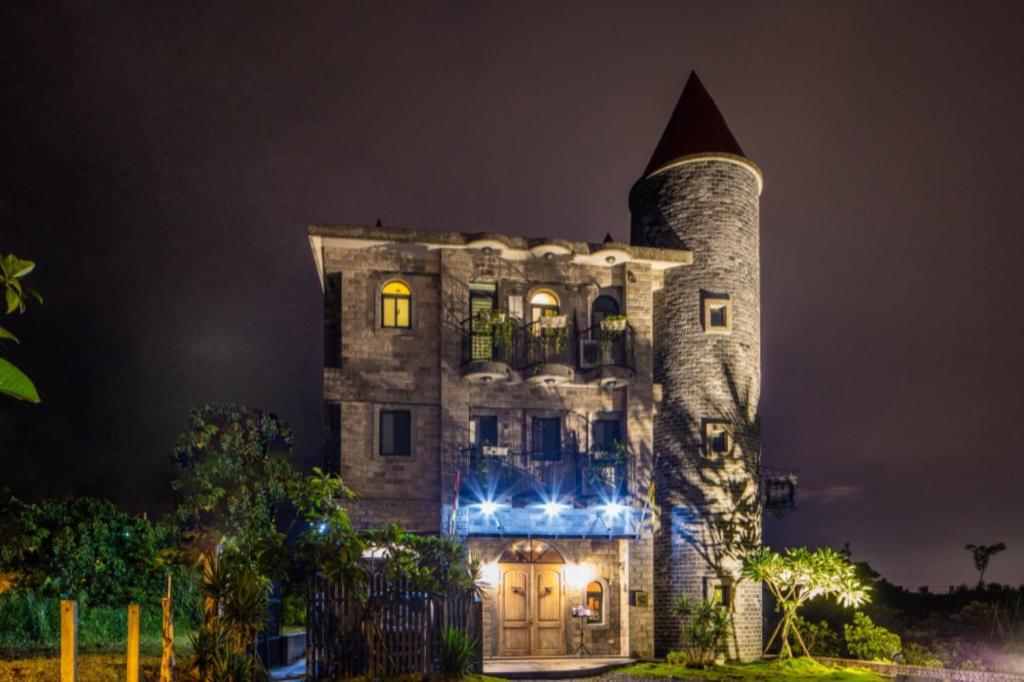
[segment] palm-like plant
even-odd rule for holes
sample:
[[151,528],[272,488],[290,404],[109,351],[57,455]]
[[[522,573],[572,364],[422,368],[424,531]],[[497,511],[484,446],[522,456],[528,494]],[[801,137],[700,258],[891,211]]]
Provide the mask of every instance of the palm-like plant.
[[451,627],[442,631],[440,638],[438,669],[441,676],[446,679],[455,680],[461,679],[473,672],[473,668],[477,661],[477,650],[476,641],[460,628]]
[[1007,546],[1002,542],[991,545],[982,545],[966,544],[965,550],[972,552],[974,564],[979,573],[979,581],[978,586],[980,590],[984,585],[984,576],[990,560],[992,556],[1005,550]]
[[742,574],[750,579],[765,583],[776,600],[782,618],[765,647],[766,654],[776,637],[781,634],[778,658],[782,660],[794,656],[788,641],[791,634],[795,636],[806,656],[810,654],[796,625],[797,612],[802,605],[818,596],[833,597],[844,607],[857,607],[870,600],[868,588],[860,583],[848,558],[826,547],[812,552],[804,548],[788,548],[784,555],[763,548],[746,558]]

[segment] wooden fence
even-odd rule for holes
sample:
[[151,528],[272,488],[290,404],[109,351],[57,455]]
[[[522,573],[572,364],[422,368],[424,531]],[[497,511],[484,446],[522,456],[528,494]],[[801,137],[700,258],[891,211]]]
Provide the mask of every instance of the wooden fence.
[[473,594],[464,592],[434,595],[418,590],[403,582],[391,582],[383,575],[372,575],[365,599],[358,600],[343,586],[318,575],[308,583],[306,671],[308,680],[327,680],[364,675],[374,678],[408,674],[424,674],[436,671],[440,635],[446,628],[457,627],[465,631],[476,643],[478,672],[482,656],[482,604]]

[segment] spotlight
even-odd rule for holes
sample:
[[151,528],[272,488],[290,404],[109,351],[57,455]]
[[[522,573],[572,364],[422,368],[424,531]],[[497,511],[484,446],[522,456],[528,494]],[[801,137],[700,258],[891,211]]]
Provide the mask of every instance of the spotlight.
[[586,585],[592,580],[594,572],[591,566],[584,564],[566,564],[565,569],[565,578],[567,586],[571,589],[580,589]]
[[497,587],[500,581],[500,572],[498,564],[494,561],[481,565],[479,582],[484,586],[491,588]]
[[568,504],[563,503],[556,501],[547,501],[537,506],[543,509],[547,517],[552,518],[559,516],[562,511],[569,508]]
[[477,505],[481,513],[485,516],[493,516],[497,510],[505,506],[492,500],[484,500]]
[[615,518],[625,510],[626,506],[615,500],[613,500],[597,507],[602,511],[606,517]]

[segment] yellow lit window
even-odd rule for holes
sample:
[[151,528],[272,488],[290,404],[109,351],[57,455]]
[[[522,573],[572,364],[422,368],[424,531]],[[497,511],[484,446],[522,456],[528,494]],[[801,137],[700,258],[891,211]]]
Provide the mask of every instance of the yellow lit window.
[[559,302],[558,298],[553,292],[546,290],[537,291],[531,298],[530,303],[532,310],[532,319],[535,323],[540,317],[551,317],[559,315]]
[[587,620],[591,623],[599,623],[603,622],[603,616],[604,594],[602,584],[596,581],[592,581],[587,585],[586,592],[586,607],[590,610],[591,614]]
[[386,283],[381,290],[381,326],[387,328],[411,328],[411,289],[404,282],[393,280]]

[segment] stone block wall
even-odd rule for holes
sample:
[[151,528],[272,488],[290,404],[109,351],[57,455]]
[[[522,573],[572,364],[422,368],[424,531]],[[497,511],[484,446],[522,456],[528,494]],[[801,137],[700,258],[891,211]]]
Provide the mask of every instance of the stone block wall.
[[[678,625],[670,607],[680,593],[703,599],[709,581],[740,583],[734,602],[735,637],[730,654],[749,660],[761,654],[761,590],[744,588],[739,580],[740,554],[723,539],[739,532],[754,544],[760,539],[757,467],[760,457],[759,412],[760,386],[759,174],[751,165],[727,159],[695,158],[638,181],[630,194],[633,244],[688,249],[694,253],[693,266],[667,271],[654,303],[654,381],[662,385],[663,397],[654,420],[654,445],[660,459],[655,477],[662,524],[656,540],[656,654],[663,655],[678,644]],[[705,435],[708,423],[726,424],[734,443],[726,455],[710,453]],[[729,331],[705,328],[705,309],[711,299],[728,301]]]

